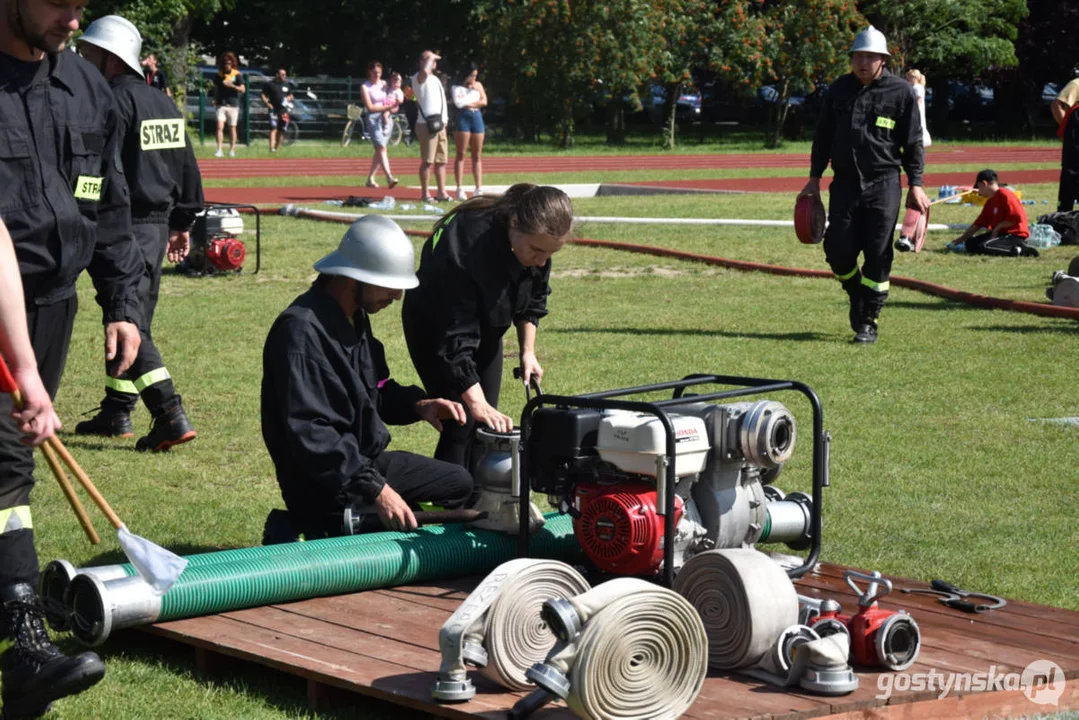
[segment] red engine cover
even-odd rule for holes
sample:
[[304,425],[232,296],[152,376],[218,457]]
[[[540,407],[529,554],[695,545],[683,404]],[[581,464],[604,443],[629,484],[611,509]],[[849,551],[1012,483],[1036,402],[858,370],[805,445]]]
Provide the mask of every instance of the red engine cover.
[[[640,575],[653,574],[659,570],[663,557],[664,518],[656,512],[656,491],[640,484],[620,484],[614,485],[582,484],[576,488],[576,506],[581,516],[574,520],[574,532],[578,542],[595,565],[603,571],[623,575]],[[681,518],[682,500],[675,496],[675,524]]]
[[243,243],[234,237],[228,236],[213,239],[207,248],[206,253],[207,260],[216,269],[223,272],[237,271],[241,268],[246,256],[246,249]]

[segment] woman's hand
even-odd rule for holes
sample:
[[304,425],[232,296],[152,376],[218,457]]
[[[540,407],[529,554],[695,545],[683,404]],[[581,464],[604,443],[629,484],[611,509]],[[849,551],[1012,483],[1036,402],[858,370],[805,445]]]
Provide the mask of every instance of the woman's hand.
[[508,432],[512,430],[514,426],[512,418],[503,414],[484,400],[469,406],[469,410],[477,424],[485,425],[497,432]]
[[542,379],[544,372],[538,361],[534,352],[527,351],[520,354],[520,364],[522,375],[522,379],[526,387],[530,385],[533,377],[538,384]]

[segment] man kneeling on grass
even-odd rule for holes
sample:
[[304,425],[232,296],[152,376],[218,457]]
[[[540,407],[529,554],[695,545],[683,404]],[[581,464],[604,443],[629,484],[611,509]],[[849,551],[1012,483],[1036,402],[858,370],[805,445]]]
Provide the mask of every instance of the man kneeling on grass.
[[466,414],[460,402],[428,397],[420,387],[402,386],[391,380],[382,344],[373,336],[369,317],[402,297],[402,290],[418,286],[413,244],[391,219],[367,215],[351,225],[337,250],[314,264],[320,274],[310,289],[295,300],[274,322],[264,348],[261,399],[262,431],[288,511],[272,510],[266,521],[264,544],[295,541],[301,533],[308,539],[352,534],[343,518],[376,513],[384,529],[406,531],[418,526],[412,508],[425,501],[449,508],[461,507],[471,497],[472,478],[463,467],[406,452],[385,451],[391,439],[385,423],[408,424],[423,419],[440,431],[444,420],[465,424]]
[[965,251],[972,254],[1015,256],[1038,256],[1037,251],[1025,242],[1030,234],[1026,214],[1021,202],[1014,192],[998,183],[998,175],[994,170],[986,169],[978,173],[973,189],[987,200],[979,216],[963,234],[954,241],[953,246],[965,242]]

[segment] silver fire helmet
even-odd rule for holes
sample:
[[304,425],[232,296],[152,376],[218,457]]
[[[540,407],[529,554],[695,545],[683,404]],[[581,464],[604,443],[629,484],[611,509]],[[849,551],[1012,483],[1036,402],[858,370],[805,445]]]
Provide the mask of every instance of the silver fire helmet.
[[851,48],[850,53],[863,52],[874,53],[890,57],[890,54],[887,47],[887,41],[885,35],[874,27],[870,25],[867,29],[858,33]]
[[142,37],[135,25],[119,15],[108,15],[93,21],[78,40],[98,47],[115,55],[140,76],[144,75],[140,60]]
[[409,289],[419,286],[419,281],[415,274],[415,254],[412,242],[394,221],[379,215],[367,215],[354,222],[343,237],[337,250],[315,263],[314,268],[324,274],[345,276],[364,283],[390,289]]

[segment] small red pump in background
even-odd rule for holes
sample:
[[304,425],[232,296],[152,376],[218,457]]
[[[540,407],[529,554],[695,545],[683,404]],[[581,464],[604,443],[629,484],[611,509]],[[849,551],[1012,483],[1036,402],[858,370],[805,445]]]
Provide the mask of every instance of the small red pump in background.
[[[843,615],[839,603],[833,600],[822,600],[817,608],[812,608],[805,622],[822,636],[846,631],[849,635],[851,660],[864,667],[881,667],[894,671],[904,670],[915,662],[919,654],[921,641],[920,630],[914,619],[904,611],[885,610],[879,607],[878,600],[892,591],[892,583],[875,571],[872,575],[848,569],[844,574],[845,583],[859,596],[859,611],[852,616]],[[864,591],[855,583],[856,579],[869,582]]]

